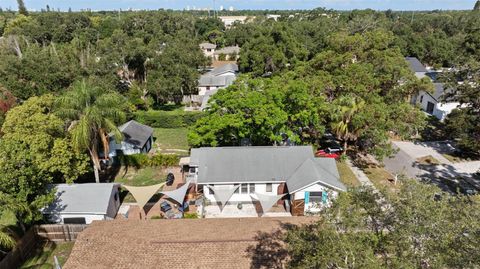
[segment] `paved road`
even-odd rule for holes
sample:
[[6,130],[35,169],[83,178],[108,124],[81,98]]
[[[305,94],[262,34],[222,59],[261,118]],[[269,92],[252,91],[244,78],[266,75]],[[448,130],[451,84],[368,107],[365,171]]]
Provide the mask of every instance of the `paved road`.
[[[454,152],[455,148],[448,142],[432,142],[418,143],[393,141],[393,146],[399,151],[396,155],[390,158],[384,160],[385,168],[390,172],[396,174],[403,174],[411,178],[426,179],[435,183],[440,187],[445,190],[451,189],[444,179],[455,180],[463,178],[471,185],[480,186],[480,182],[472,177],[472,174],[480,170],[480,161],[468,162],[452,163],[441,154]],[[430,155],[436,159],[441,163],[438,165],[424,165],[417,163],[416,159]]]

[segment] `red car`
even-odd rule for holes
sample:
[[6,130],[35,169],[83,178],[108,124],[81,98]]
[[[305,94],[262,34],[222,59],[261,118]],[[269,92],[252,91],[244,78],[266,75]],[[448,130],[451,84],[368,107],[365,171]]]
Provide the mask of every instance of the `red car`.
[[321,150],[323,149],[317,151],[315,154],[315,157],[331,158],[338,159],[342,155],[342,151],[339,149],[334,149],[328,148],[324,150]]

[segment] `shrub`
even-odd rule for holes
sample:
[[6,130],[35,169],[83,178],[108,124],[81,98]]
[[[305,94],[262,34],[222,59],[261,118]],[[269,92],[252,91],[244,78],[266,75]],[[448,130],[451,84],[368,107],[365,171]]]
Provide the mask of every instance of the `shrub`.
[[178,164],[180,157],[176,155],[156,154],[152,156],[149,156],[145,154],[134,154],[132,155],[119,155],[118,159],[119,158],[121,165],[131,167],[138,169],[149,166],[152,167],[161,167],[174,166]]
[[151,219],[163,219],[163,216],[161,215],[155,215],[150,218]]
[[136,120],[141,123],[156,128],[176,128],[187,127],[192,125],[204,114],[200,112],[196,112],[172,111],[165,111],[151,110],[149,111],[138,111],[134,113]]
[[198,214],[195,212],[191,213],[185,213],[183,217],[183,218],[188,219],[196,219],[198,218]]

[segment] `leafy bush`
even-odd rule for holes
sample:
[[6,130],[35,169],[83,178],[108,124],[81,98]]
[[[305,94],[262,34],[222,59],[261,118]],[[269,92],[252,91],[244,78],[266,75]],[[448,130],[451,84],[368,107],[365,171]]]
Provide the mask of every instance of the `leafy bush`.
[[163,219],[163,216],[161,215],[155,215],[150,218],[151,219]]
[[178,164],[179,160],[179,156],[175,155],[156,154],[152,156],[149,156],[145,154],[134,154],[132,155],[123,155],[119,156],[119,158],[121,165],[131,167],[138,169],[149,166],[152,167],[160,167],[173,166]]
[[196,219],[198,218],[198,214],[194,212],[192,213],[185,213],[183,217],[183,218],[188,219]]
[[139,122],[155,128],[176,128],[187,127],[192,125],[201,117],[203,113],[199,112],[195,112],[173,111],[163,111],[151,110],[149,111],[141,111],[135,112],[135,119]]

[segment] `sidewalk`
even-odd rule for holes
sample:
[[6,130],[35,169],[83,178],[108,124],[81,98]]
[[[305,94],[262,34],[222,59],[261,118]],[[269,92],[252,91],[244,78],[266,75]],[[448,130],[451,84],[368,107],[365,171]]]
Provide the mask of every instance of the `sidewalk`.
[[355,175],[362,185],[371,187],[376,190],[375,186],[373,184],[370,180],[365,174],[362,170],[355,166],[353,164],[350,159],[347,159],[346,162],[348,164],[352,171]]

